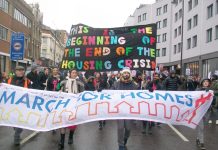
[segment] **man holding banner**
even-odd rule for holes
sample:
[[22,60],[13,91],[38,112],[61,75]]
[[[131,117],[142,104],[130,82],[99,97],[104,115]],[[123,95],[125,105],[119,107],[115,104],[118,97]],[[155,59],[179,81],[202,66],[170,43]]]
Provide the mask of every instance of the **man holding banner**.
[[[114,85],[112,87],[113,90],[137,90],[137,85],[133,80],[131,76],[131,73],[130,68],[126,67],[124,67],[121,73],[121,77],[119,81],[114,83]],[[125,148],[128,139],[130,135],[130,132],[131,120],[117,120],[118,130],[117,128],[118,134],[118,140],[119,150],[126,150],[126,146]]]
[[[27,88],[29,88],[31,84],[30,85],[30,80],[28,80],[25,76],[25,71],[24,67],[20,66],[17,66],[15,69],[15,76],[13,78],[9,78],[8,80],[8,84],[9,84],[22,87]],[[20,146],[20,136],[23,130],[24,129],[14,127],[15,132],[14,137],[14,144],[18,146],[19,144]]]

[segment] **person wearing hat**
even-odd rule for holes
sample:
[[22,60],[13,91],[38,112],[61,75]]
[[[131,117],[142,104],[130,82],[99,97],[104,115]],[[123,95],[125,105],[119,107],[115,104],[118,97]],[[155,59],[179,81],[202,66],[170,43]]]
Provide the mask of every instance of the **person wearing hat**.
[[[197,131],[197,135],[196,142],[197,146],[199,146],[201,150],[205,150],[206,149],[204,145],[204,123],[207,119],[208,120],[209,115],[210,113],[210,109],[201,120],[198,125],[196,129]],[[201,87],[196,90],[198,91],[209,91],[211,83],[210,79],[206,78],[202,80],[200,84]]]
[[[119,81],[115,82],[111,89],[114,90],[137,90],[138,86],[137,85],[133,80],[131,76],[131,73],[130,68],[126,67],[121,71],[121,76]],[[117,120],[118,128],[117,130],[118,134],[118,140],[119,150],[126,150],[126,147],[127,141],[130,135],[130,130],[131,122],[133,121],[129,120]]]
[[[7,83],[15,86],[21,86],[19,87],[29,88],[31,87],[30,80],[28,80],[25,76],[25,68],[22,66],[16,66],[15,71],[15,76],[8,79]],[[14,143],[16,146],[20,145],[20,136],[23,130],[22,128],[18,128],[14,127],[15,132],[14,137]]]

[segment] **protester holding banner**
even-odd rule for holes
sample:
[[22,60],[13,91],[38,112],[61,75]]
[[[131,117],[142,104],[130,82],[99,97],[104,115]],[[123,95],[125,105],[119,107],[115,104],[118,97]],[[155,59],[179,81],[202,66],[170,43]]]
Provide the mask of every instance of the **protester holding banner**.
[[[30,88],[31,84],[30,85],[30,80],[28,80],[25,76],[25,70],[23,66],[17,66],[15,69],[15,76],[13,78],[9,78],[7,83],[13,85],[22,87],[26,88]],[[18,128],[14,128],[15,132],[14,137],[14,144],[16,145],[20,145],[20,136],[23,130],[24,129]]]
[[[207,122],[208,119],[210,114],[210,108],[207,113],[205,115],[201,120],[198,125],[196,129],[197,131],[197,135],[196,142],[197,146],[198,146],[202,149],[200,150],[205,150],[206,148],[204,146],[204,122]],[[198,89],[196,89],[200,91],[204,90],[209,91],[210,86],[211,82],[210,79],[203,79],[201,82],[201,87]]]
[[[94,82],[95,90],[100,91],[104,90],[102,89],[107,89],[107,74],[103,74],[102,76],[100,72],[96,72]],[[102,130],[106,123],[105,120],[101,120],[103,121],[99,121],[99,130]]]
[[[131,76],[131,73],[130,68],[126,67],[124,67],[121,73],[121,76],[119,81],[115,82],[113,86],[112,87],[113,90],[137,90],[137,85],[133,80]],[[127,141],[130,135],[130,132],[131,120],[119,120],[117,121],[118,125],[118,140],[119,150],[126,150],[125,144],[126,146],[127,142]]]
[[[70,71],[70,75],[68,79],[61,81],[60,86],[61,84],[61,90],[64,92],[78,94],[76,93],[80,93],[84,91],[84,86],[83,82],[79,79],[78,74],[78,72],[74,69]],[[61,136],[59,144],[59,149],[63,149],[64,148],[65,138],[66,128],[61,128]],[[77,126],[71,126],[67,128],[71,129],[70,130],[68,141],[68,144],[73,144],[73,137],[75,130]]]
[[[155,90],[162,90],[162,86],[159,81],[159,75],[158,73],[154,73],[153,76],[153,81],[149,82],[147,85],[146,89],[150,91],[151,92],[153,92]],[[152,134],[152,127],[154,126],[154,122],[148,121],[143,121],[143,129],[142,133],[144,134],[149,133],[147,134]]]

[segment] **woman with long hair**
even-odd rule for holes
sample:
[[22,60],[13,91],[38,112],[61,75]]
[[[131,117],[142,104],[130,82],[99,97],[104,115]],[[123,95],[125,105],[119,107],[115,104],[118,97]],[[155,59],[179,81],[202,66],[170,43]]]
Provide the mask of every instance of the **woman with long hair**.
[[[61,91],[69,93],[73,93],[75,94],[80,93],[84,91],[84,86],[83,82],[79,79],[77,70],[74,69],[69,72],[69,78],[67,78],[61,82]],[[59,149],[63,149],[64,147],[65,140],[65,136],[66,130],[67,128],[62,128],[60,129],[61,131],[61,136],[59,145]],[[73,144],[73,136],[77,126],[72,126],[68,127],[68,128],[70,131],[68,140],[68,144]]]

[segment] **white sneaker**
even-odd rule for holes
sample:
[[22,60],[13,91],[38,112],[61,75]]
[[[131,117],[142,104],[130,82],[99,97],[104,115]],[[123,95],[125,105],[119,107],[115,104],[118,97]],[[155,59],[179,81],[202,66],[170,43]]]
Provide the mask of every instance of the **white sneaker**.
[[212,124],[212,120],[208,120],[210,121],[207,123]]
[[216,125],[218,125],[218,120],[216,120]]

